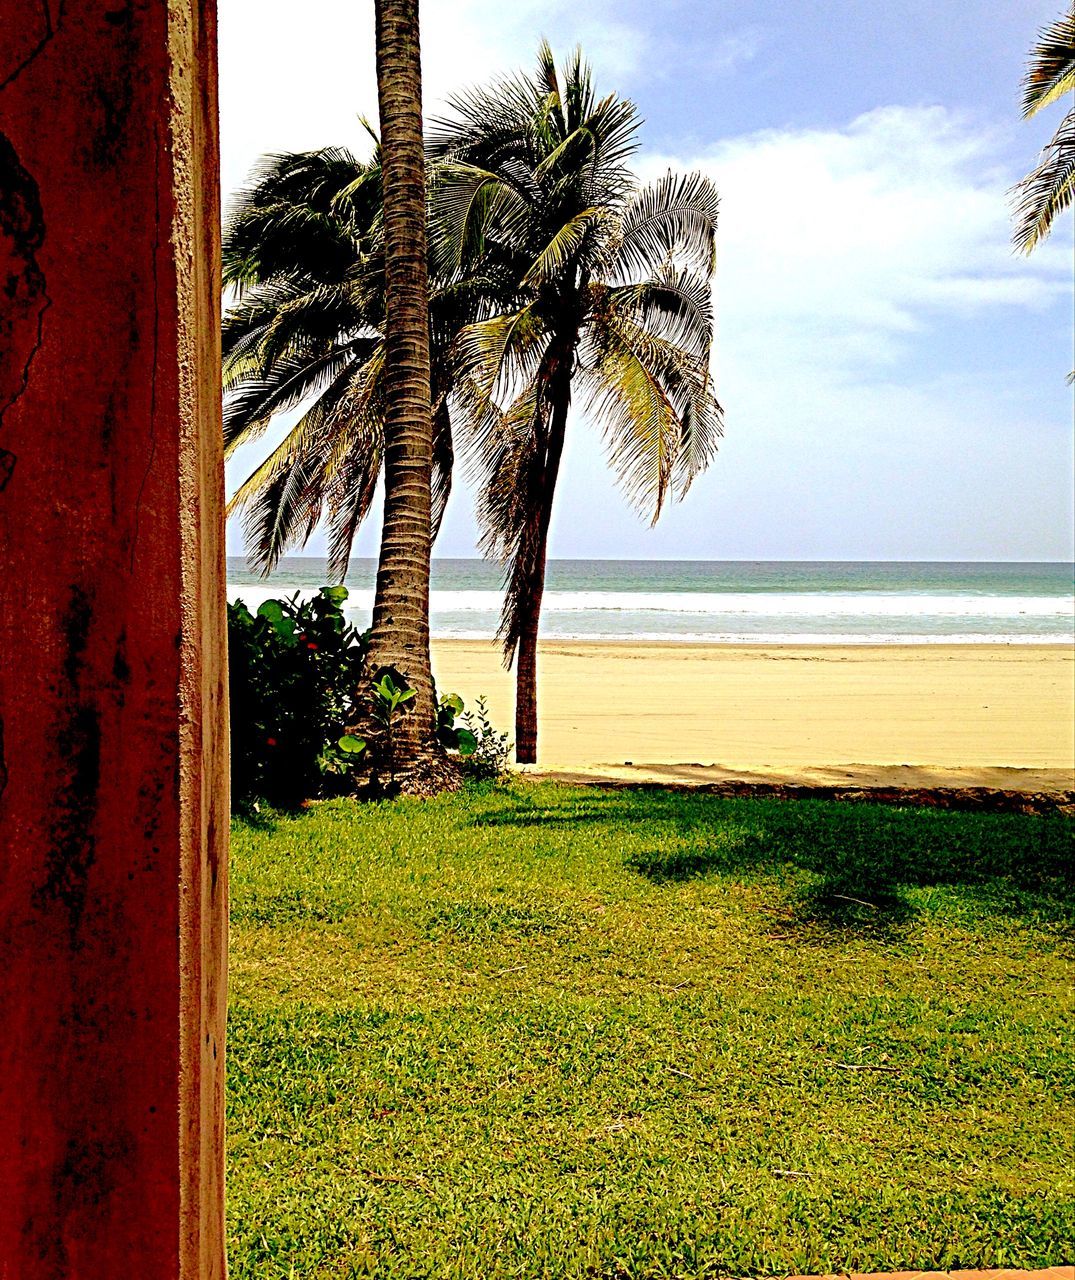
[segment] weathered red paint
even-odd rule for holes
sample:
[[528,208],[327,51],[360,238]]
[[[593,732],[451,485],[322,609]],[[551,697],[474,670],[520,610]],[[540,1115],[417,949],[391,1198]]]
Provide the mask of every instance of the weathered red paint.
[[5,1280],[212,1280],[223,1275],[222,1100],[227,803],[218,324],[219,268],[214,5],[198,0],[0,0],[0,1276]]

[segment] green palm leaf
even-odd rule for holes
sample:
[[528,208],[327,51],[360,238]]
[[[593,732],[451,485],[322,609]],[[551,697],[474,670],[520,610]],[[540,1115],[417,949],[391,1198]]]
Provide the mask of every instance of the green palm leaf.
[[687,269],[666,264],[650,279],[636,284],[620,286],[608,290],[608,306],[656,334],[704,359],[708,359],[713,333],[712,291],[709,280]]
[[454,387],[475,418],[480,418],[502,382],[506,392],[513,382],[533,369],[543,347],[544,330],[534,308],[527,305],[517,311],[496,315],[469,325],[461,330],[453,346]]
[[264,431],[275,414],[294,408],[318,393],[340,376],[340,372],[349,373],[355,361],[348,348],[334,348],[313,359],[299,358],[277,360],[262,379],[250,378],[234,386],[225,403],[223,416],[225,451],[229,456],[240,444],[250,443]]
[[1031,54],[1031,59],[1023,83],[1023,115],[1028,118],[1075,87],[1075,5],[1071,10],[1040,33],[1039,40]]
[[587,235],[614,217],[609,210],[591,207],[582,210],[569,219],[540,250],[534,261],[523,276],[521,282],[522,286],[538,286],[553,279],[566,268],[572,257],[577,254]]
[[1029,253],[1048,235],[1057,216],[1071,205],[1075,194],[1075,109],[1067,114],[1050,143],[1045,149],[1039,164],[1014,190],[1016,197],[1016,225],[1014,233],[1015,244],[1021,251]]
[[622,332],[610,333],[598,363],[582,377],[588,390],[587,410],[602,425],[609,448],[610,464],[632,503],[641,508],[652,508],[652,523],[658,519],[671,482],[681,433],[680,419],[658,374],[646,361],[641,350],[626,340]]

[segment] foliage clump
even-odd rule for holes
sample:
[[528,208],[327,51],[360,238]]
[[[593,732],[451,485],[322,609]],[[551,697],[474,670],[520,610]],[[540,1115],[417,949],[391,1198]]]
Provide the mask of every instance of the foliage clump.
[[312,599],[269,599],[253,614],[241,600],[228,605],[233,808],[247,808],[260,800],[281,808],[294,807],[306,799],[351,791],[354,770],[363,753],[365,743],[348,732],[357,713],[356,700],[364,681],[368,639],[346,620],[342,609],[348,590],[338,586],[322,588]]
[[461,752],[464,777],[477,781],[501,781],[509,774],[509,761],[512,747],[508,734],[497,730],[490,720],[486,697],[480,696],[475,699],[474,708],[464,711],[459,699],[461,733],[474,744],[469,749]]
[[[324,587],[312,598],[266,599],[254,614],[241,600],[228,605],[233,809],[246,812],[261,802],[286,810],[309,800],[366,790],[370,794],[391,794],[394,789],[394,743],[402,718],[410,713],[416,693],[397,670],[387,667],[369,671],[368,635],[347,622],[343,609],[348,593],[343,586]],[[510,747],[507,735],[498,733],[490,722],[484,697],[468,712],[457,693],[439,698],[436,733],[439,743],[458,760],[464,776],[476,780],[498,779],[506,773]],[[368,737],[360,736],[354,726],[368,722]]]

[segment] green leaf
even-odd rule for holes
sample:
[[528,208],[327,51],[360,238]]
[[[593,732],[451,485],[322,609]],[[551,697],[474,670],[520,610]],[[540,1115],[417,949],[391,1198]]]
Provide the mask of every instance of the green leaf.
[[367,745],[365,741],[353,735],[348,734],[340,737],[337,744],[340,749],[346,753],[355,755],[359,754],[365,750]]
[[342,604],[348,597],[349,593],[347,588],[341,585],[336,586],[322,587],[319,594],[324,598],[338,604]]
[[276,627],[284,618],[284,613],[281,605],[278,600],[270,599],[263,602],[260,606],[257,611],[258,616],[264,618]]
[[295,619],[286,612],[279,601],[271,599],[264,602],[258,609],[258,617],[262,618],[272,627],[273,631],[287,642],[292,644],[296,643],[297,629]]
[[470,756],[476,751],[478,743],[475,734],[469,730],[461,727],[457,732],[457,749],[462,757]]

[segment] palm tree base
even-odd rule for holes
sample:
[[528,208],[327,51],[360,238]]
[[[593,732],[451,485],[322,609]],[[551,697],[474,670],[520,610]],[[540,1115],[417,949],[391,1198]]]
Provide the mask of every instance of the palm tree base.
[[438,744],[433,744],[429,750],[418,757],[408,760],[403,768],[396,773],[394,780],[397,795],[430,797],[445,791],[457,791],[462,785],[463,778],[459,765],[446,754]]
[[456,791],[462,786],[463,776],[458,762],[450,756],[439,742],[434,741],[421,746],[408,745],[398,762],[380,759],[359,781],[356,793],[360,799],[375,800],[405,796],[429,798],[445,791]]

